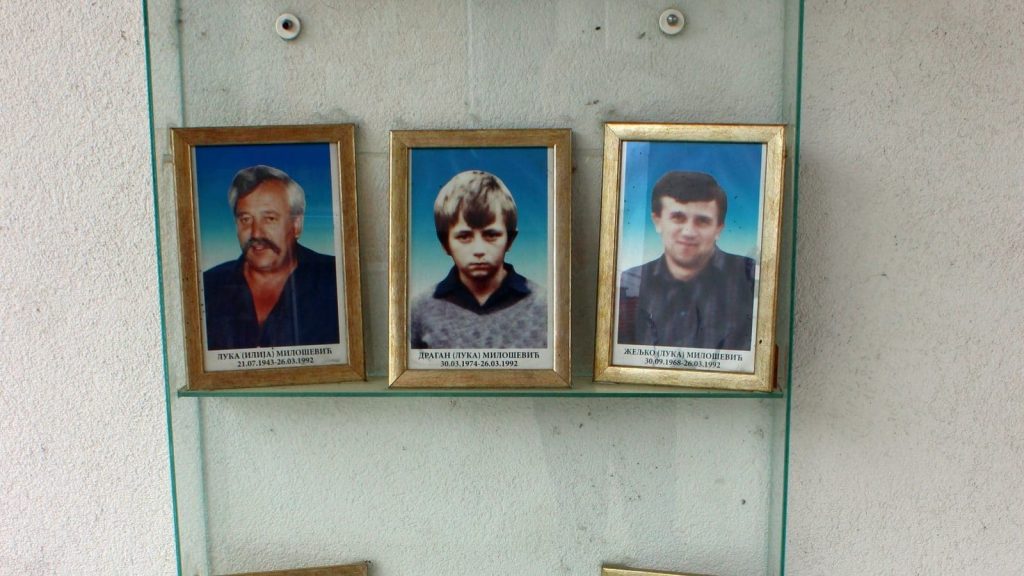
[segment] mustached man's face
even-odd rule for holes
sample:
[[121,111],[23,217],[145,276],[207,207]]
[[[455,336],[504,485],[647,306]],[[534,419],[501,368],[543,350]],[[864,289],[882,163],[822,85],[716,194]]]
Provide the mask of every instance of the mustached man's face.
[[273,272],[287,270],[293,263],[296,242],[302,230],[302,216],[292,216],[289,209],[285,185],[278,181],[270,180],[259,185],[253,191],[236,202],[235,211],[236,232],[247,266],[256,271],[263,272]]
[[471,228],[461,213],[457,222],[449,229],[447,251],[451,256],[464,284],[475,283],[485,283],[499,276],[503,270],[504,258],[509,246],[509,236],[503,219],[496,218],[482,228]]

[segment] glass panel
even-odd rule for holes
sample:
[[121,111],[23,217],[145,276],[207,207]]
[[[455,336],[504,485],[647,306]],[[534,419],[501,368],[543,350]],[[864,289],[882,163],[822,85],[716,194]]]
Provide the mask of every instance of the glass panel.
[[388,388],[385,379],[375,379],[365,382],[319,385],[232,389],[214,391],[179,389],[176,394],[181,397],[482,397],[610,397],[649,397],[706,398],[751,398],[755,399],[784,398],[782,390],[769,393],[745,391],[690,389],[662,386],[627,385],[587,382],[577,378],[570,389],[512,389],[446,388],[428,389]]
[[788,126],[787,142],[786,189],[787,197],[783,205],[778,298],[777,333],[779,353],[778,371],[780,384],[784,391],[785,401],[773,405],[773,421],[785,424],[776,426],[771,444],[772,453],[771,494],[768,574],[782,576],[785,572],[786,536],[788,492],[788,472],[791,396],[791,369],[795,280],[797,208],[798,202],[799,131],[800,121],[803,25],[803,0],[786,0],[784,6],[783,38],[785,44],[783,66],[782,99],[782,122]]
[[[602,562],[710,574],[782,574],[784,561],[788,393],[754,394],[592,384],[603,121],[784,123],[791,127],[778,307],[779,385],[786,391],[789,372],[802,1],[798,0],[727,0],[688,4],[683,34],[668,37],[657,29],[662,5],[644,0],[492,0],[270,1],[143,0],[146,7],[168,405],[181,574],[202,575],[371,560],[373,575],[510,573],[596,575]],[[574,130],[573,267],[573,391],[387,390],[382,381],[387,365],[387,252],[388,130],[395,129],[570,127]],[[169,127],[356,122],[357,176],[368,384],[215,392],[184,392],[185,376],[172,163],[169,147]],[[301,35],[288,43],[274,33],[275,18],[287,10],[302,19]]]
[[375,574],[599,574],[601,562],[683,568],[710,574],[763,574],[769,553],[772,441],[776,427],[771,401],[714,399],[388,399],[214,399],[202,399],[210,560],[215,574],[253,569],[265,561],[275,567],[372,560]]

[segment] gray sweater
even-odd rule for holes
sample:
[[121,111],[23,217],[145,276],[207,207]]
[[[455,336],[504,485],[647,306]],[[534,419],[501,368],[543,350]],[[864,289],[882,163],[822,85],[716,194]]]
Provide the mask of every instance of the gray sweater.
[[471,310],[446,299],[435,297],[433,292],[424,293],[414,299],[410,307],[410,341],[413,348],[445,349],[470,348],[504,349],[519,348],[534,349],[547,347],[547,326],[548,308],[544,290],[531,281],[525,280],[530,293],[510,306],[482,311]]

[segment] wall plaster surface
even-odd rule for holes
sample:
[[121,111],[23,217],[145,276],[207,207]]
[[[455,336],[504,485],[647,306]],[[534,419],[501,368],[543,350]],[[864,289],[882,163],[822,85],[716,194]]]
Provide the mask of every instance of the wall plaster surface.
[[1024,3],[1013,1],[970,1],[905,0],[897,2],[807,1],[796,333],[788,567],[792,574],[1024,574],[1024,348],[1024,305],[1020,291],[1024,265]]
[[[1024,118],[1023,6],[1017,1],[905,1],[882,5],[872,2],[807,2],[794,409],[788,564],[789,574],[1019,574],[1024,564],[1024,429],[1023,308],[1017,295],[1024,266]],[[0,232],[6,241],[0,260],[0,574],[173,574],[174,566],[161,375],[141,18],[138,2],[69,3],[8,0],[0,6],[0,144]]]
[[174,567],[157,297],[141,9],[138,2],[45,2],[6,0],[0,3],[0,229],[3,245],[0,254],[0,574],[172,574]]

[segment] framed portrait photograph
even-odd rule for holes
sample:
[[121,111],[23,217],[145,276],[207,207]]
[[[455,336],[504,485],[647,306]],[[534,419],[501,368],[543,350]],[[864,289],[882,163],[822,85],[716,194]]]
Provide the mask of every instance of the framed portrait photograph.
[[239,573],[226,576],[368,576],[368,563],[361,563],[359,564],[328,566],[308,568],[290,569],[271,571]]
[[188,387],[201,390],[362,380],[365,376],[362,329],[354,159],[354,125],[321,125],[229,128],[172,128]]
[[606,566],[602,566],[601,576],[710,576],[691,573],[657,571],[643,570],[622,567]]
[[734,125],[607,123],[605,129],[605,145],[598,296],[598,313],[595,358],[595,381],[770,392],[774,388],[775,318],[785,146],[783,125]]
[[389,383],[393,387],[569,387],[570,383],[569,304],[571,133],[568,129],[523,130],[399,131],[391,132],[390,323]]

